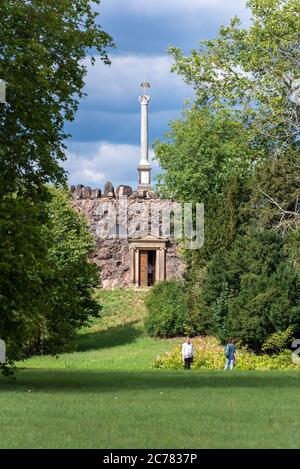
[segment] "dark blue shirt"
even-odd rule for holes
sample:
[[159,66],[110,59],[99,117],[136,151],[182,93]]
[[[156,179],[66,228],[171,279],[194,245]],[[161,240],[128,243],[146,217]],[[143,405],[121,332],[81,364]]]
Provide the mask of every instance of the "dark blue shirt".
[[235,349],[235,344],[231,343],[229,343],[227,344],[229,351],[229,356],[226,357],[230,360],[233,360],[235,357],[235,353],[236,347]]

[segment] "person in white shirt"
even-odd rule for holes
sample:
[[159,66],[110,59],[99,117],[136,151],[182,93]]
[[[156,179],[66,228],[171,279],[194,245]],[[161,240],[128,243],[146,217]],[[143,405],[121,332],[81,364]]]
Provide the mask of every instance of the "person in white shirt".
[[153,265],[150,263],[149,262],[147,270],[148,274],[148,285],[151,286],[152,286],[153,282]]
[[186,342],[182,344],[182,356],[185,368],[190,369],[190,366],[193,360],[194,355],[193,348],[190,337],[186,337]]

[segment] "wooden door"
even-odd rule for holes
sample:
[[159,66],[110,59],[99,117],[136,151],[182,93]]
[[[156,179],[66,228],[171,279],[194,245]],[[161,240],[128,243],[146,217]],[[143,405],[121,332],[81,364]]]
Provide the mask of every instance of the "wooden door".
[[148,251],[144,251],[140,250],[139,253],[139,285],[143,287],[147,287],[148,285]]

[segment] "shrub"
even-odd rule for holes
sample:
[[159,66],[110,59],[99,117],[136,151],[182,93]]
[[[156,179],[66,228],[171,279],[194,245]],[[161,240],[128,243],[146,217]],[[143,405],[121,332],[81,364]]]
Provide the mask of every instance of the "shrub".
[[146,330],[151,336],[160,337],[172,337],[184,334],[189,332],[189,327],[184,286],[182,282],[173,280],[171,281],[166,281],[155,284],[146,299],[146,304],[149,314],[145,321],[145,326]]
[[6,343],[6,351],[9,363],[28,355],[45,352],[56,353],[70,346],[76,329],[85,324],[91,316],[98,316],[100,309],[98,302],[93,298],[94,290],[99,284],[99,268],[88,260],[94,248],[94,239],[88,230],[87,223],[80,214],[71,207],[68,194],[61,190],[44,188],[44,200],[31,201],[19,194],[15,194],[0,202],[1,219],[0,224],[0,237],[1,241],[0,254],[0,336]]
[[300,328],[300,318],[299,314],[300,300],[298,292],[300,287],[300,275],[293,267],[286,256],[282,238],[279,233],[269,230],[250,230],[247,234],[238,237],[229,250],[222,255],[214,257],[209,265],[204,290],[204,296],[208,310],[214,319],[213,325],[208,332],[224,341],[224,335],[232,335],[243,344],[254,350],[260,350],[263,343],[270,335],[278,331],[285,331],[289,326],[293,326],[297,332]]
[[268,337],[262,345],[262,351],[276,352],[280,352],[288,348],[288,347],[291,343],[294,337],[293,338],[294,332],[294,327],[290,326],[285,330],[283,331],[279,331],[272,334]]
[[[241,370],[278,370],[299,369],[299,365],[292,362],[291,350],[284,350],[276,355],[271,355],[264,354],[258,355],[249,351],[245,348],[241,348],[237,350],[236,359],[236,369]],[[194,360],[191,366],[195,369],[223,369],[225,362],[225,358],[223,348],[214,337],[203,337],[199,338],[194,338],[193,343],[195,355]],[[181,345],[177,345],[170,352],[166,352],[163,356],[159,356],[154,360],[152,364],[154,368],[171,369],[181,369],[183,366],[181,352]]]
[[49,265],[44,289],[43,320],[40,325],[37,338],[34,344],[35,352],[50,352],[55,353],[70,347],[75,330],[86,324],[91,317],[97,317],[100,312],[100,306],[93,296],[95,288],[100,285],[99,268],[89,260],[95,246],[94,240],[88,229],[87,221],[77,212],[71,206],[68,194],[61,190],[51,189],[52,198],[47,207],[50,219],[48,225],[44,227],[44,235],[48,238],[49,246],[47,260]]

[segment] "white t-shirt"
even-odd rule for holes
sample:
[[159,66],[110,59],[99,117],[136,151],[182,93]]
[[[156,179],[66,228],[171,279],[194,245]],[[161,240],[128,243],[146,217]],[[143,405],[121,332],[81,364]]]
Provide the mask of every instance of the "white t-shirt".
[[189,345],[186,341],[182,346],[182,357],[185,358],[190,358],[194,356],[193,349],[193,347],[191,343]]

